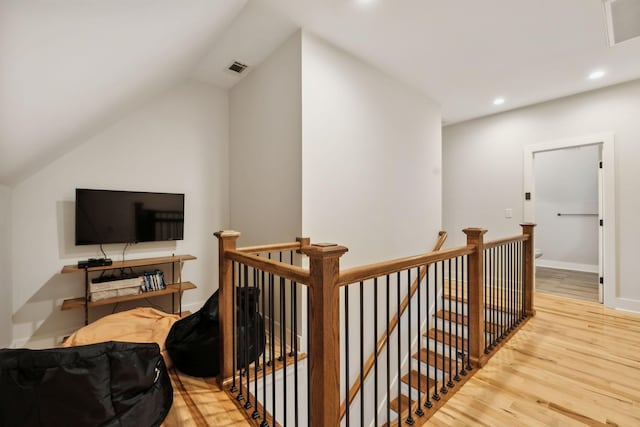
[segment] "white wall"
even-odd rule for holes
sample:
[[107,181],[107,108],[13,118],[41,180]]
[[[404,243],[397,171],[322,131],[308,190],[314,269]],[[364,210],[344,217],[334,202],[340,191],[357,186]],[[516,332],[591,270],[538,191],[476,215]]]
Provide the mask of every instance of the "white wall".
[[[203,83],[184,83],[161,96],[96,135],[14,187],[12,208],[13,288],[13,337],[17,344],[33,347],[54,345],[60,337],[82,325],[83,315],[82,310],[60,312],[60,304],[64,298],[83,295],[82,274],[60,274],[61,267],[98,254],[96,246],[74,247],[74,200],[76,187],[171,192],[185,192],[185,239],[177,242],[138,244],[127,250],[127,258],[133,258],[186,253],[197,256],[198,260],[185,263],[183,276],[197,285],[198,289],[186,292],[183,299],[185,309],[197,309],[217,287],[217,242],[212,232],[228,227],[228,100],[225,92]],[[121,260],[123,245],[105,245],[107,255],[116,260]],[[94,316],[102,311],[95,310]]]
[[[637,244],[640,238],[640,230],[635,225],[640,206],[640,193],[637,189],[640,173],[637,163],[640,158],[640,126],[637,119],[640,115],[640,80],[545,103],[455,125],[445,127],[443,134],[443,210],[444,226],[450,233],[466,226],[479,225],[489,229],[492,236],[521,233],[518,224],[523,219],[523,147],[526,145],[611,131],[615,133],[615,152],[616,236],[617,272],[616,295],[618,299],[627,300],[625,306],[640,311],[640,287],[637,280],[637,260],[640,254]],[[502,218],[504,208],[513,208],[513,219]]]
[[302,96],[303,152],[302,159],[303,199],[303,233],[316,242],[334,242],[350,248],[341,260],[342,265],[351,266],[430,251],[435,242],[441,223],[441,116],[439,108],[434,102],[350,55],[333,47],[308,33],[302,33]]
[[543,251],[543,255],[535,262],[539,266],[573,269],[598,273],[598,235],[599,229],[598,218],[598,164],[600,156],[598,144],[536,153],[534,162],[535,176],[535,201],[536,247]]
[[11,256],[10,244],[11,238],[11,189],[0,184],[0,296],[0,348],[7,347],[11,344],[12,330],[11,326],[12,308]]
[[[441,117],[439,108],[434,102],[354,57],[307,33],[302,35],[302,231],[315,242],[334,242],[345,246],[350,250],[340,260],[341,266],[348,267],[428,252],[435,242],[441,223]],[[358,371],[358,356],[355,350],[351,353],[349,385],[353,383]],[[359,325],[359,312],[356,307],[349,313],[349,325]],[[377,406],[370,400],[365,402],[365,412],[372,420]],[[368,326],[374,322],[372,309],[364,309],[364,322]],[[363,352],[365,359],[373,350],[373,343],[366,339]],[[341,313],[341,349],[345,343],[344,325],[345,315]],[[370,282],[364,292],[365,301],[370,301],[373,289]],[[350,348],[358,349],[358,337],[352,333]],[[365,385],[365,394],[373,396],[373,381]],[[352,407],[353,421],[358,417],[358,402]],[[353,289],[350,301],[357,300],[357,290]],[[343,359],[341,363],[342,377],[346,365]],[[339,309],[345,310],[342,301]],[[345,397],[341,389],[341,400]]]
[[231,227],[242,233],[239,245],[293,241],[301,234],[301,166],[301,85],[300,62],[300,32],[291,37],[266,60],[235,86],[230,92],[230,201]]

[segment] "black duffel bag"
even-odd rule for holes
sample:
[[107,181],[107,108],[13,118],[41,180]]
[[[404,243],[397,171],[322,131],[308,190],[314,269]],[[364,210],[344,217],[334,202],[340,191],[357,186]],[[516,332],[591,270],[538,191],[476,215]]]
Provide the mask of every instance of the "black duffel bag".
[[[218,375],[220,364],[220,344],[219,333],[218,290],[206,302],[201,309],[189,316],[174,323],[167,337],[165,345],[175,367],[182,372],[189,375],[199,377],[212,377]],[[237,332],[236,339],[237,350],[236,361],[236,367],[241,368],[251,363],[262,354],[265,344],[264,320],[257,310],[257,306],[259,298],[259,288],[251,287],[237,287],[236,292],[236,328]]]
[[165,418],[173,403],[173,389],[158,345],[154,343],[105,342],[83,346],[40,350],[18,349],[0,349],[0,427],[68,427],[122,427],[159,426]]

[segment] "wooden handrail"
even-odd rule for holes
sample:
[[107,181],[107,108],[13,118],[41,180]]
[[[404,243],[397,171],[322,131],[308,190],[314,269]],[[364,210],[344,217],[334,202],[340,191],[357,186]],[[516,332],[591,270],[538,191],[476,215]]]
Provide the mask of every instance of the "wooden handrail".
[[445,260],[474,253],[476,247],[472,246],[463,246],[461,247],[419,255],[357,267],[345,270],[339,274],[338,286],[343,286],[367,280],[389,274],[434,263]]
[[525,234],[522,234],[514,236],[495,240],[483,244],[484,249],[489,249],[497,247],[506,244],[513,243],[521,241],[525,241],[529,239],[529,235]]
[[278,252],[288,250],[294,250],[299,251],[303,246],[303,241],[296,241],[298,242],[276,243],[278,244],[260,245],[238,248],[237,251],[240,252],[254,254],[272,252]]
[[[406,310],[411,299],[417,291],[419,285],[424,278],[427,270],[424,263],[419,268],[419,275],[414,281],[410,289],[410,293],[401,301],[400,314],[396,313],[390,321],[389,326],[389,334],[393,332],[397,326],[399,320]],[[385,330],[381,335],[377,342],[376,347],[365,363],[362,378],[366,378],[370,372],[374,365],[375,360],[381,353],[387,342],[387,331]],[[362,385],[359,376],[350,389],[347,403],[351,404],[360,390]],[[438,233],[439,237],[434,247],[432,252],[439,252],[447,237],[447,231],[441,231]],[[346,401],[343,401],[340,407],[340,419],[342,419],[346,412]]]
[[226,250],[226,259],[242,263],[248,266],[262,270],[268,273],[272,273],[280,277],[305,285],[309,284],[309,271],[300,267],[284,263],[274,260],[248,253],[240,252],[236,250]]

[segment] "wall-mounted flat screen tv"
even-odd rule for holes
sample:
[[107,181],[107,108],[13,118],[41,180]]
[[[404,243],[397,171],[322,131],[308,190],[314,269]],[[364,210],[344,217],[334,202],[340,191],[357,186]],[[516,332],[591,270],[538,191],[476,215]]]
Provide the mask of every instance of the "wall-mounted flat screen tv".
[[93,189],[76,189],[75,245],[84,245],[118,243],[131,243],[161,241],[184,240],[184,194],[103,190]]

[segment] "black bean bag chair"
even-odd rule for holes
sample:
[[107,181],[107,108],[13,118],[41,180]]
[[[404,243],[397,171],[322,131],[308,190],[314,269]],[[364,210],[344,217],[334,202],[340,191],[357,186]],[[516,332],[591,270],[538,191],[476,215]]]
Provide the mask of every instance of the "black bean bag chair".
[[[189,316],[174,323],[167,337],[165,344],[168,353],[175,367],[185,374],[198,377],[213,377],[218,375],[220,364],[219,320],[218,307],[218,290],[207,301],[201,309]],[[260,289],[253,287],[237,287],[236,292],[236,349],[236,367],[240,369],[249,365],[263,353],[265,345],[264,320],[257,310]]]
[[159,426],[165,418],[173,403],[173,388],[157,343],[127,343],[114,341],[83,346],[40,350],[18,349],[0,349],[0,427],[69,427],[124,427]]

